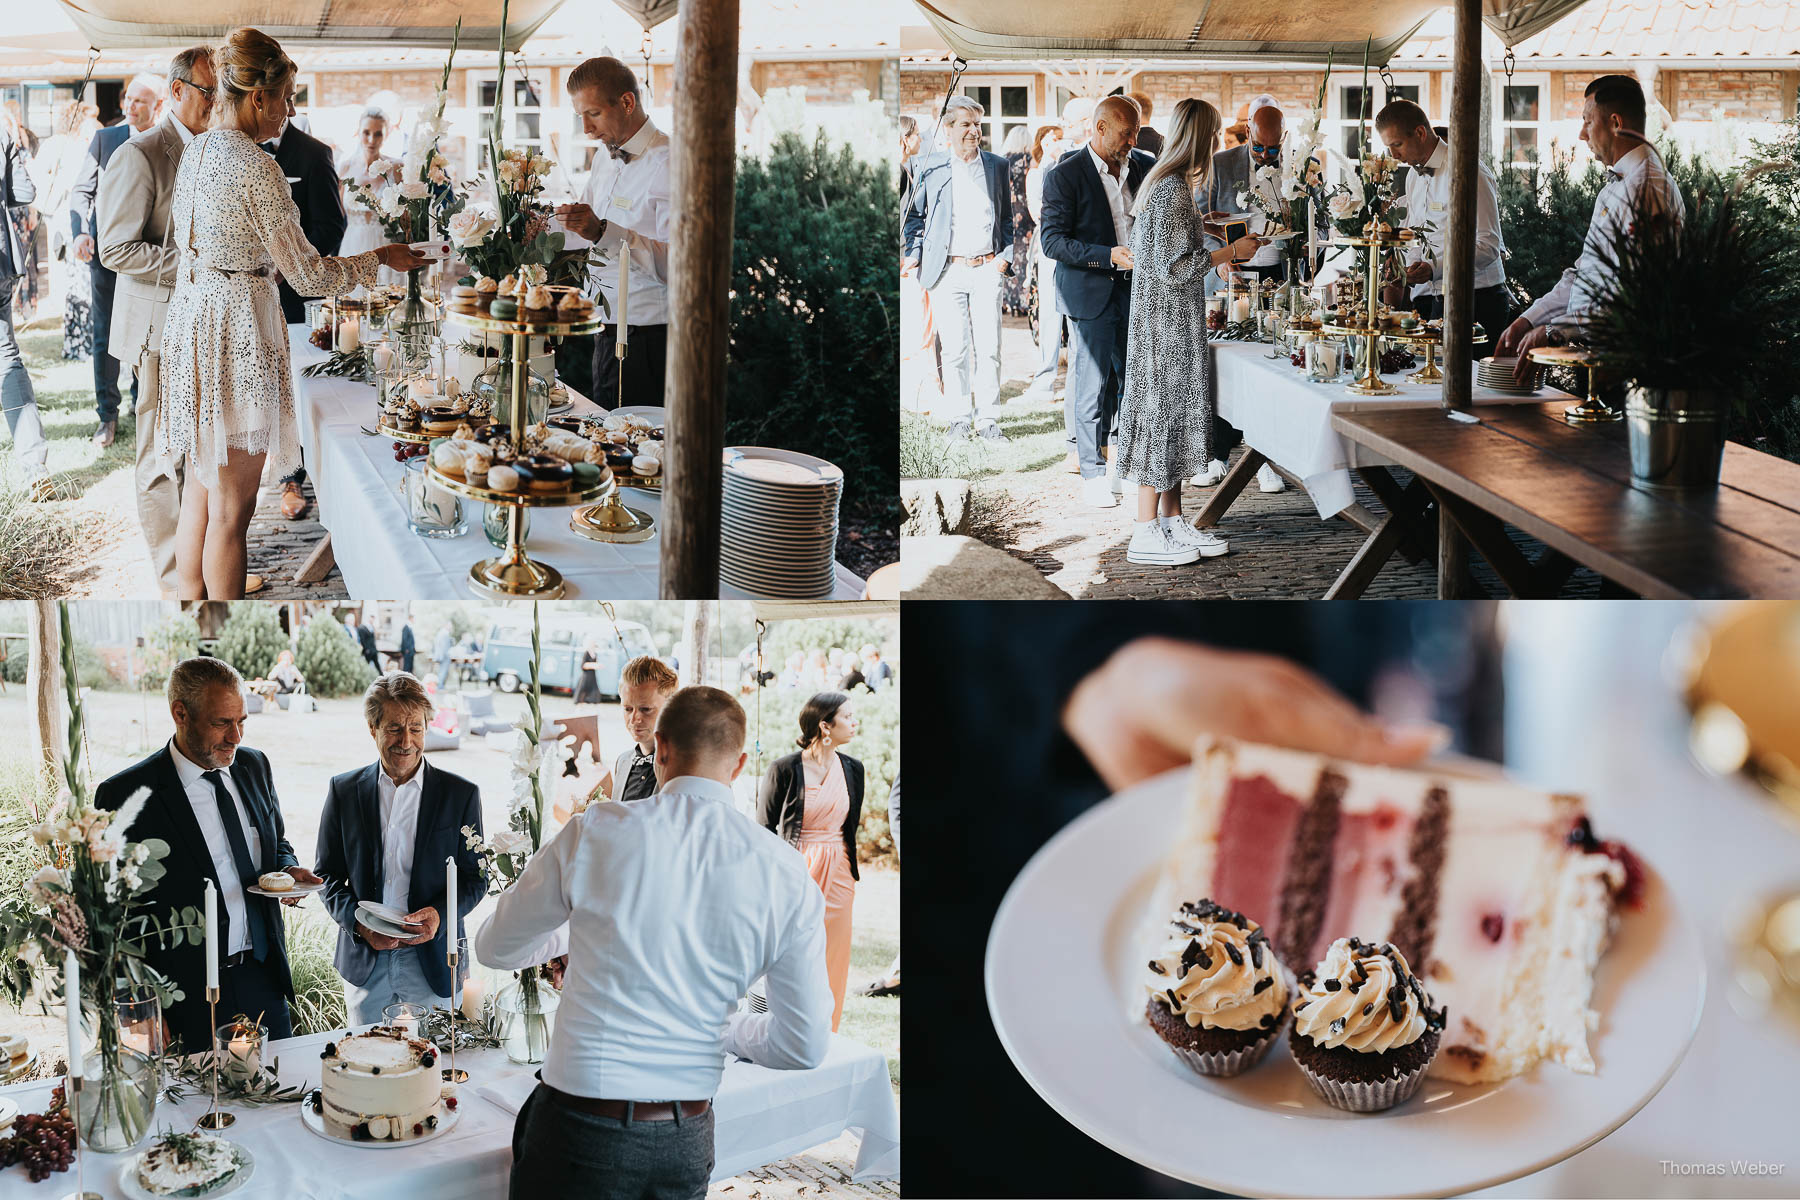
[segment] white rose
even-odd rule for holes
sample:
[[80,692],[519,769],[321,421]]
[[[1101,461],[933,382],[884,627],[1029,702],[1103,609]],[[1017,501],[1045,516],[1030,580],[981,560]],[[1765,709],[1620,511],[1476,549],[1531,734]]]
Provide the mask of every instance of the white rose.
[[460,249],[483,243],[497,226],[497,219],[479,210],[464,209],[451,217],[448,223],[448,231],[455,245]]
[[405,201],[398,188],[390,188],[383,193],[380,202],[380,210],[383,215],[390,218],[397,218],[405,213]]
[[532,849],[529,836],[524,833],[510,829],[496,833],[491,840],[490,846],[494,854],[516,856],[529,853]]
[[399,185],[398,190],[401,196],[408,201],[414,201],[426,199],[430,194],[430,186],[422,180],[410,179]]
[[538,175],[548,174],[551,164],[547,158],[539,156],[531,159],[530,167],[533,174]]
[[1330,216],[1335,220],[1348,219],[1357,215],[1361,208],[1361,201],[1353,195],[1348,193],[1339,193],[1331,198],[1329,205]]

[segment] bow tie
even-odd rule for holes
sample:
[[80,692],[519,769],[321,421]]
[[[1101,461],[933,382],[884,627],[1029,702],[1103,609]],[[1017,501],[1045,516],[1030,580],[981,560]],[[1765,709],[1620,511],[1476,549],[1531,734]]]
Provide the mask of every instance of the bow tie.
[[613,157],[622,163],[627,164],[637,156],[630,152],[621,149],[613,151]]
[[1415,168],[1422,176],[1427,177],[1433,176],[1435,172],[1435,168],[1428,166],[1420,166]]
[[277,151],[277,144],[273,141],[260,142],[258,147],[271,155],[275,155]]

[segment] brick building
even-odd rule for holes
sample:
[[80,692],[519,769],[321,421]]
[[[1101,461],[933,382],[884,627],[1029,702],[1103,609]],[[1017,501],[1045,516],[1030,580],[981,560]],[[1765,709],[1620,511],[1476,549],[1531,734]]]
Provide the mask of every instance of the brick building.
[[[1515,48],[1515,70],[1509,81],[1503,70],[1504,45],[1484,30],[1488,124],[1483,140],[1499,157],[1521,163],[1553,146],[1585,154],[1577,139],[1584,88],[1595,75],[1635,73],[1662,109],[1651,122],[1687,143],[1717,142],[1719,122],[1730,123],[1735,144],[1793,115],[1800,83],[1800,5],[1782,0],[1593,0]],[[971,61],[959,87],[989,108],[996,145],[1017,125],[1035,129],[1076,95],[1094,97],[1117,91],[1143,92],[1153,101],[1153,125],[1166,118],[1176,101],[1189,95],[1209,101],[1231,117],[1253,96],[1267,91],[1288,111],[1312,109],[1323,74],[1317,64],[1214,64],[1138,59],[1107,62]],[[1400,95],[1416,101],[1440,121],[1448,116],[1452,23],[1447,8],[1430,18],[1390,63],[1390,82],[1370,73],[1373,109]],[[902,31],[901,110],[921,117],[936,114],[949,82],[949,55],[936,31],[916,20]],[[1363,102],[1360,62],[1338,62],[1332,72],[1325,108],[1334,146],[1354,143],[1353,119]]]

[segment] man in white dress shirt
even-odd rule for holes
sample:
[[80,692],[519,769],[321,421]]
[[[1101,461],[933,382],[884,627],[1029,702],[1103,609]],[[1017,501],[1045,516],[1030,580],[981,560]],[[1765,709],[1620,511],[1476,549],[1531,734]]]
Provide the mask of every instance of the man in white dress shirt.
[[1607,279],[1603,260],[1622,230],[1628,237],[1646,221],[1673,221],[1678,226],[1685,221],[1685,202],[1660,157],[1644,136],[1646,104],[1640,83],[1629,75],[1607,75],[1596,78],[1586,88],[1581,137],[1608,168],[1608,180],[1599,193],[1581,252],[1574,266],[1565,270],[1553,289],[1537,300],[1505,330],[1495,353],[1519,356],[1517,375],[1522,379],[1530,368],[1527,353],[1538,346],[1562,344],[1583,334],[1594,305],[1594,296]]
[[[512,971],[567,953],[562,999],[541,1081],[517,1116],[510,1195],[515,1200],[566,1195],[621,1198],[705,1197],[713,1161],[712,1101],[729,1053],[773,1069],[808,1069],[821,1063],[828,1047],[833,1000],[826,974],[823,900],[799,854],[736,810],[730,785],[743,769],[746,718],[736,699],[714,687],[688,687],[669,699],[655,732],[658,793],[636,803],[591,805],[534,856],[475,939],[475,954],[487,966]],[[739,1012],[739,1001],[758,976],[766,976],[767,1013]]]
[[948,435],[954,442],[972,434],[989,440],[1006,441],[998,425],[1002,291],[1012,268],[1012,211],[1007,159],[981,149],[983,106],[965,95],[950,98],[939,131],[945,149],[916,161],[914,186],[904,221],[904,259],[930,294],[932,317],[942,349],[945,399],[953,414]]
[[[601,57],[585,60],[568,75],[567,89],[586,136],[603,142],[611,157],[596,157],[580,202],[557,207],[556,213],[570,232],[605,251],[604,262],[592,268],[591,281],[613,316],[595,339],[593,400],[604,407],[664,404],[668,309],[668,264],[673,212],[670,195],[670,140],[648,117],[635,73],[617,58]],[[630,255],[626,303],[628,353],[622,364],[617,356],[618,255]]]
[[[1404,97],[1390,102],[1375,116],[1376,129],[1390,154],[1410,167],[1404,198],[1406,225],[1424,233],[1406,252],[1406,283],[1388,285],[1383,298],[1392,308],[1411,308],[1427,318],[1441,317],[1445,253],[1448,232],[1451,184],[1449,143],[1435,134],[1423,109]],[[1475,318],[1493,340],[1510,324],[1511,301],[1505,286],[1504,243],[1500,227],[1496,182],[1486,163],[1478,163],[1473,308]]]

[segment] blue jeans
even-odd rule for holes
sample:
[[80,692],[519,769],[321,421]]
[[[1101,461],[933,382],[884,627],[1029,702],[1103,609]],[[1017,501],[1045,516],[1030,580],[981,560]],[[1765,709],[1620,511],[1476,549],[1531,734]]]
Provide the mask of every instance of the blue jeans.
[[14,442],[14,451],[25,479],[31,481],[47,474],[48,444],[44,436],[31,378],[23,360],[12,323],[13,278],[0,277],[0,406]]
[[435,995],[418,960],[418,948],[407,946],[377,953],[375,966],[362,988],[346,982],[347,1023],[352,1026],[384,1022],[383,1009],[394,1003],[407,1002],[427,1007],[450,1008],[451,998]]
[[1084,480],[1106,474],[1105,446],[1109,443],[1123,385],[1129,318],[1130,286],[1128,276],[1116,280],[1111,295],[1097,316],[1086,318],[1069,317],[1074,348],[1070,376],[1065,391],[1065,422]]
[[[118,417],[121,396],[119,384],[120,362],[109,354],[110,324],[117,278],[115,273],[99,266],[97,260],[89,265],[92,290],[93,355],[92,359],[97,416],[101,423],[115,422]],[[134,412],[138,396],[135,373],[130,384]]]

